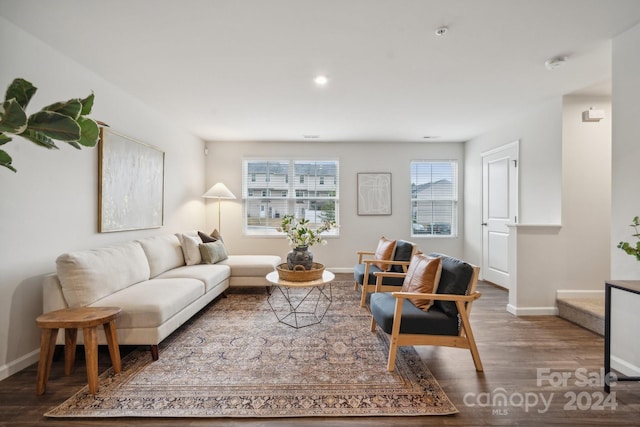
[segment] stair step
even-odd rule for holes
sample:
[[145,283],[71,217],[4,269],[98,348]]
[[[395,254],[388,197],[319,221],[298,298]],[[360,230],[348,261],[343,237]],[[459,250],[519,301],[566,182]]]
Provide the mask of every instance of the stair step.
[[600,335],[604,335],[604,296],[600,297],[578,298],[558,298],[556,302],[558,307],[559,316],[576,324],[592,331]]

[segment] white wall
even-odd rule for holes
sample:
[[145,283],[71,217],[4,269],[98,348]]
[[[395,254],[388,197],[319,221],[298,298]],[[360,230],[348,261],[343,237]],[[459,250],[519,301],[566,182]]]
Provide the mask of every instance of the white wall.
[[465,228],[466,232],[464,237],[465,259],[477,265],[482,265],[482,153],[517,140],[520,140],[519,165],[519,224],[559,224],[561,216],[561,183],[562,103],[560,98],[555,98],[535,106],[501,127],[467,142],[465,149]]
[[[482,255],[482,231],[480,225],[482,216],[482,175],[481,152],[520,139],[519,172],[520,189],[519,226],[511,228],[511,289],[508,309],[515,314],[552,314],[556,312],[555,303],[557,290],[602,290],[604,281],[609,277],[609,236],[610,209],[611,107],[609,98],[568,96],[551,100],[501,128],[468,142],[466,149],[466,213],[465,259],[480,263]],[[604,109],[606,118],[599,123],[583,123],[581,113],[590,107]]]
[[0,50],[3,56],[0,71],[0,89],[2,93],[14,78],[23,77],[39,88],[27,111],[31,113],[50,103],[88,95],[93,90],[96,99],[92,117],[107,123],[115,130],[141,141],[155,145],[166,152],[165,179],[165,226],[160,229],[100,234],[97,229],[98,150],[92,149],[77,150],[61,142],[59,150],[48,151],[18,137],[2,147],[13,156],[16,175],[3,167],[0,171],[0,246],[0,379],[36,361],[39,347],[39,333],[34,320],[42,311],[41,279],[44,274],[55,271],[55,258],[65,251],[101,246],[155,234],[196,228],[204,225],[204,203],[200,197],[204,190],[204,143],[172,123],[170,118],[162,117],[138,101],[73,61],[65,57],[0,17]]
[[[640,215],[640,195],[638,174],[640,154],[640,85],[640,56],[637,49],[640,44],[640,24],[614,39],[613,44],[613,143],[611,248],[611,279],[621,279],[640,280],[640,262],[615,247],[620,241],[634,242],[633,229],[628,226],[634,216]],[[640,323],[640,295],[625,293],[623,297],[617,299],[612,315],[612,366],[628,374],[640,375],[640,340],[638,340],[637,327]]]
[[[355,252],[359,250],[374,250],[381,235],[389,238],[412,240],[425,252],[437,251],[460,257],[463,252],[463,238],[410,238],[410,160],[459,159],[460,195],[464,190],[462,174],[463,148],[461,143],[438,144],[434,143],[366,143],[362,142],[322,143],[320,150],[317,143],[261,142],[208,142],[209,153],[207,163],[207,187],[222,180],[238,199],[222,201],[222,234],[232,253],[271,253],[285,257],[289,249],[285,237],[269,238],[244,237],[242,233],[242,160],[246,158],[293,159],[338,159],[340,163],[340,192],[339,211],[340,237],[328,240],[328,246],[313,246],[314,260],[323,264],[335,271],[351,271],[357,259]],[[392,172],[392,216],[358,216],[356,208],[356,176],[357,172]],[[207,206],[207,232],[217,226],[217,201],[213,200]],[[463,206],[461,197],[459,209],[461,219]],[[465,233],[462,227],[459,233]]]

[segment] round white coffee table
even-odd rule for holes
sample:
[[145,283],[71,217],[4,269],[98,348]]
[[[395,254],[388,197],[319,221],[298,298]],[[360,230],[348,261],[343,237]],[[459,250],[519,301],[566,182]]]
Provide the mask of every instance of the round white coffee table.
[[276,270],[266,275],[266,280],[272,284],[274,288],[267,300],[277,319],[281,322],[296,329],[321,323],[332,302],[332,291],[331,284],[335,277],[334,273],[324,270],[322,278],[315,280],[298,282],[281,280]]

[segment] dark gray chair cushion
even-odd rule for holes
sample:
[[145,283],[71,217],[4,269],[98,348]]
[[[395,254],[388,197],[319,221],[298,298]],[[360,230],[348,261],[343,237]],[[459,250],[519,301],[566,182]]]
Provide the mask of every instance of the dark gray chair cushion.
[[[416,334],[439,335],[455,336],[459,334],[457,315],[451,318],[434,305],[426,312],[416,307],[413,303],[406,299],[403,299],[403,305],[402,320],[400,328],[400,333],[407,334]],[[370,300],[370,310],[376,322],[387,334],[391,334],[392,330],[396,299],[391,293],[372,293]]]
[[[431,253],[428,255],[434,257],[438,256],[442,258],[442,270],[437,292],[439,294],[448,294],[463,295],[467,294],[468,286],[473,274],[473,267],[469,264],[458,259],[437,253]],[[455,317],[458,313],[455,302],[451,301],[441,301],[435,300],[433,306],[450,316]]]
[[[402,240],[397,240],[393,259],[396,261],[411,261],[411,256],[413,249],[414,245],[410,242]],[[399,265],[392,265],[390,271],[393,272],[404,273],[403,267]]]
[[[359,284],[364,284],[364,274],[366,265],[364,264],[357,264],[354,268],[354,280]],[[382,282],[385,285],[393,286],[397,286],[401,287],[404,281],[404,278],[393,278],[385,277]],[[375,285],[377,279],[373,273],[382,271],[378,267],[374,265],[370,265],[369,272],[369,276],[368,285]]]

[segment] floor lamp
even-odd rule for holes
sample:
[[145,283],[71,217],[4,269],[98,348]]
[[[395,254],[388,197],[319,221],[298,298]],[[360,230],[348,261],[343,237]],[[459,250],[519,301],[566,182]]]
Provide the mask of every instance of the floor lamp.
[[218,231],[221,231],[221,225],[220,217],[221,219],[220,200],[223,199],[236,199],[235,195],[222,183],[218,182],[205,193],[202,197],[205,198],[216,198],[218,201]]

